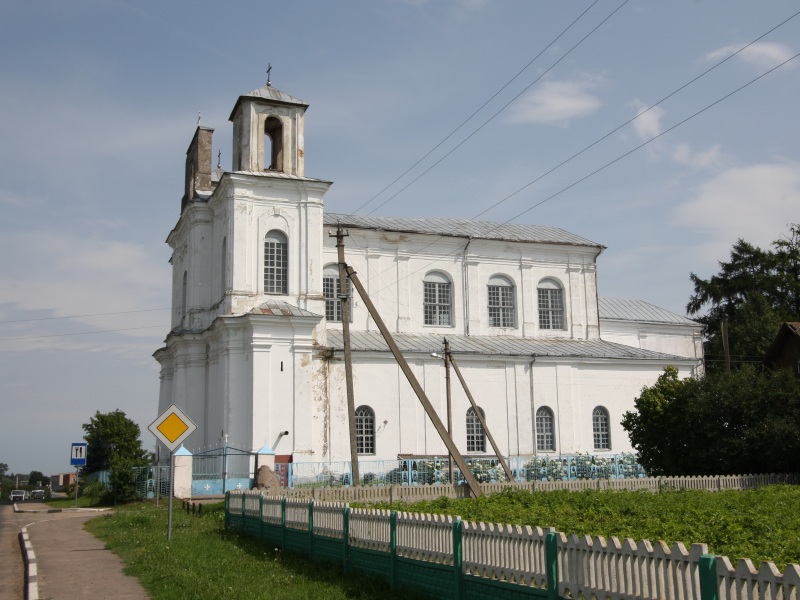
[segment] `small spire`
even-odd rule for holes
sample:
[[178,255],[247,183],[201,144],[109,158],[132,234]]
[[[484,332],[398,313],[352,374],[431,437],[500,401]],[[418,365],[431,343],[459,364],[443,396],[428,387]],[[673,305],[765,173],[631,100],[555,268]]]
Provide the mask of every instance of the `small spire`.
[[266,85],[271,88],[271,72],[272,68],[271,63],[268,63],[267,76],[267,80]]
[[221,150],[218,150],[218,162],[217,167],[218,169],[221,168]]
[[200,126],[201,118],[201,114],[198,110],[197,123],[198,128]]

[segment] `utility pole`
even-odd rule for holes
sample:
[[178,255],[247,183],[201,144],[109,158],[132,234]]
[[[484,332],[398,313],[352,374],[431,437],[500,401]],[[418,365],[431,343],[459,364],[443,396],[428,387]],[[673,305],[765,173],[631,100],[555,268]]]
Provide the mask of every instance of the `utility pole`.
[[460,469],[473,495],[478,498],[483,495],[481,488],[436,412],[395,342],[353,268],[346,265],[346,271],[382,335],[386,343],[426,412],[429,418]]
[[[447,428],[448,434],[452,437],[452,416],[451,393],[450,362],[450,357],[449,342],[445,336],[444,341],[444,357],[445,371],[446,393],[447,415]],[[453,458],[452,454],[448,453],[448,463],[449,481],[452,486],[455,486],[453,463]]]
[[360,486],[360,479],[358,463],[358,453],[356,435],[355,407],[353,385],[351,347],[349,327],[351,309],[348,291],[348,276],[346,268],[343,237],[350,235],[337,226],[336,233],[339,275],[339,290],[338,297],[341,303],[342,332],[343,336],[346,388],[351,464],[352,486]]

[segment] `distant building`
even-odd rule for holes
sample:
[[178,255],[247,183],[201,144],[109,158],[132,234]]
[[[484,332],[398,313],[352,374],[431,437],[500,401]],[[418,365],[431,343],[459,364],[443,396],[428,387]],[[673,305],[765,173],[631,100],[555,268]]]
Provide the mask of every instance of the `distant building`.
[[788,368],[792,370],[796,376],[800,377],[800,322],[787,322],[782,325],[770,349],[767,354],[765,361],[768,368],[775,370]]
[[[531,225],[478,222],[450,219],[402,219],[335,214],[324,211],[323,198],[332,183],[304,176],[304,116],[308,105],[268,85],[239,97],[229,118],[233,123],[233,171],[212,170],[212,129],[199,126],[187,152],[185,189],[179,221],[168,236],[173,270],[172,330],[155,356],[161,366],[160,411],[175,402],[199,425],[185,446],[191,450],[229,444],[251,451],[269,445],[286,460],[297,462],[337,461],[350,459],[336,247],[330,232],[340,226],[347,230],[346,261],[356,270],[442,420],[446,420],[445,370],[439,354],[446,336],[490,430],[505,454],[616,453],[632,450],[620,421],[644,386],[653,384],[666,365],[674,365],[685,377],[697,373],[702,364],[701,325],[642,301],[597,298],[597,259],[605,246],[561,229]],[[444,446],[387,348],[361,298],[356,295],[351,323],[358,450],[363,460],[447,454]],[[491,451],[477,417],[457,382],[453,383],[453,439],[465,455],[483,455]]]
[[55,491],[60,490],[70,485],[74,484],[76,476],[76,472],[70,472],[68,473],[63,473],[50,476],[50,485],[51,489]]

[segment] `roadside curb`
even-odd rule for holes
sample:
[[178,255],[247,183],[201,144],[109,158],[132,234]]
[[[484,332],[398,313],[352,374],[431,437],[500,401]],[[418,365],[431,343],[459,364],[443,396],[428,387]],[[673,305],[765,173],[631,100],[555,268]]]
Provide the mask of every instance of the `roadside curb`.
[[25,600],[39,600],[38,581],[38,569],[35,554],[27,531],[27,527],[23,527],[20,532],[19,538],[25,564]]

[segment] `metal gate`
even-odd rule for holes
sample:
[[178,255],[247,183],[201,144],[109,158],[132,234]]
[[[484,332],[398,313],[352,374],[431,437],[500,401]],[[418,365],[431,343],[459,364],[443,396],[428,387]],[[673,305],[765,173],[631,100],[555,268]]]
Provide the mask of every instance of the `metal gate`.
[[229,446],[225,446],[193,454],[192,496],[225,494],[227,491],[248,489],[252,488],[257,453]]

